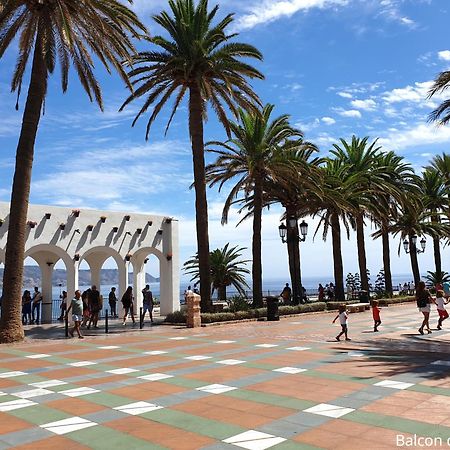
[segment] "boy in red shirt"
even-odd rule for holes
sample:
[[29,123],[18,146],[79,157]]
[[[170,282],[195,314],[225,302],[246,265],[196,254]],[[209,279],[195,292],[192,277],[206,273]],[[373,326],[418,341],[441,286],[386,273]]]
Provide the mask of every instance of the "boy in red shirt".
[[374,332],[378,332],[378,327],[381,323],[380,316],[380,309],[378,306],[378,301],[374,300],[372,302],[372,311],[374,322]]

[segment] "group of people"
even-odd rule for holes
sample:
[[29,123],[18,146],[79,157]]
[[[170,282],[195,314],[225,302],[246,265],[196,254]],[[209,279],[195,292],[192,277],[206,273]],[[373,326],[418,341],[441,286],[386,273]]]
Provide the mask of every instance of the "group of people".
[[22,322],[24,325],[29,324],[39,324],[40,320],[41,306],[43,299],[42,295],[38,287],[34,287],[33,296],[29,290],[25,290],[22,297]]
[[334,284],[331,281],[330,283],[325,285],[325,287],[320,283],[319,282],[318,291],[318,301],[321,302],[325,301],[325,296],[327,300],[328,301],[332,301],[334,298],[334,294],[335,288]]
[[[442,284],[438,283],[436,286],[436,295],[434,298],[426,287],[425,282],[420,281],[415,289],[415,298],[418,309],[423,315],[423,320],[418,331],[422,336],[425,329],[428,334],[432,333],[429,322],[431,311],[431,305],[436,304],[438,316],[437,330],[442,330],[443,322],[450,316],[445,306],[450,302],[450,283],[447,282]],[[337,342],[344,335],[346,340],[351,340],[348,336],[348,313],[345,304],[341,304],[338,309],[338,313],[332,322],[335,323],[338,319],[341,326],[341,331],[336,337]],[[374,323],[374,332],[378,332],[378,328],[381,323],[380,310],[378,301],[374,300],[371,303],[372,314]]]
[[[284,304],[291,304],[292,300],[292,290],[288,283],[287,282],[280,294],[281,299],[282,298]],[[300,297],[299,302],[304,303],[308,300],[307,297],[307,293],[305,288],[301,285],[300,288]]]

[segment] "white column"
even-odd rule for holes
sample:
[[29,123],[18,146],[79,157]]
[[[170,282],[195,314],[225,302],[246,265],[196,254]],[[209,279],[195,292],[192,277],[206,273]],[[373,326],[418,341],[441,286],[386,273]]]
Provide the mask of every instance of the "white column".
[[135,300],[136,316],[139,312],[139,308],[143,305],[143,298],[142,291],[145,286],[145,272],[144,265],[143,261],[135,261],[133,265],[133,291]]
[[78,281],[79,273],[79,261],[75,261],[66,267],[67,279],[67,290],[68,302],[74,297],[75,292],[79,287],[79,279]]
[[180,292],[179,269],[179,249],[178,220],[172,220],[164,234],[163,250],[164,254],[160,261],[160,314],[163,316],[180,309]]
[[46,323],[51,323],[52,319],[52,308],[53,300],[52,289],[52,285],[53,263],[44,263],[40,262],[39,265],[41,270],[42,278],[42,286],[41,290],[42,294],[41,315],[41,322]]

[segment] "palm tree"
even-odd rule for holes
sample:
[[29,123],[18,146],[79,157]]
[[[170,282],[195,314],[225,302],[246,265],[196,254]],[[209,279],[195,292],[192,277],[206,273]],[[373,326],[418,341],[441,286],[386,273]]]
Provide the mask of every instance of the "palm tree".
[[[440,104],[429,116],[429,120],[437,122],[441,125],[447,124],[450,120],[450,99],[447,99]],[[428,98],[432,98],[435,94],[444,92],[446,90],[450,87],[450,71],[444,71],[439,74],[430,90],[428,94]]]
[[396,189],[382,190],[374,193],[372,202],[368,209],[371,217],[378,226],[382,242],[383,264],[383,270],[385,281],[385,290],[389,295],[393,294],[392,274],[391,270],[390,253],[389,233],[388,229],[391,222],[397,215],[398,203],[404,200],[404,193],[412,190],[409,187],[415,179],[413,170],[409,163],[405,162],[403,157],[396,155],[393,151],[380,153],[376,158],[375,163],[379,169],[384,170],[387,177],[387,182],[392,186],[396,186]]
[[[244,276],[251,272],[245,266],[249,261],[240,259],[245,248],[238,248],[238,246],[230,248],[228,242],[224,248],[215,250],[210,253],[210,263],[212,295],[217,288],[218,296],[218,300],[225,301],[227,297],[226,292],[227,287],[233,285],[242,296],[245,296],[245,288],[249,288]],[[192,275],[191,281],[198,282],[200,278],[199,267],[199,262],[198,255],[197,255],[184,263],[184,270],[187,274]]]
[[236,183],[231,189],[224,206],[222,217],[222,224],[227,222],[229,210],[233,204],[244,203],[252,194],[253,231],[252,244],[252,272],[253,306],[258,307],[262,306],[262,272],[261,249],[261,229],[262,213],[264,205],[264,185],[267,180],[276,178],[280,171],[280,166],[284,167],[288,164],[282,155],[287,146],[294,146],[296,142],[302,143],[302,132],[289,125],[289,117],[285,114],[272,120],[270,116],[275,106],[268,104],[257,114],[239,111],[240,123],[229,123],[233,138],[226,142],[214,141],[208,143],[208,151],[218,155],[217,160],[207,167],[207,178],[211,186],[218,185],[220,190],[229,181],[238,179]]
[[128,79],[122,65],[123,60],[129,60],[134,50],[130,35],[137,38],[139,32],[147,31],[133,12],[117,0],[85,0],[81,3],[70,0],[36,0],[32,1],[2,1],[2,9],[0,13],[0,59],[11,45],[14,49],[18,44],[18,56],[11,83],[12,90],[20,93],[29,58],[32,53],[31,73],[19,140],[17,146],[15,171],[12,190],[4,276],[2,314],[0,325],[0,342],[11,342],[23,339],[20,309],[26,227],[34,147],[43,104],[47,93],[48,79],[58,62],[62,72],[61,81],[63,93],[67,90],[69,71],[72,64],[90,100],[96,102],[103,110],[103,102],[100,87],[93,72],[94,62],[90,52],[94,54],[109,72],[114,68],[129,86]]
[[[430,214],[430,220],[436,224],[441,222],[443,213],[449,213],[449,199],[448,190],[445,185],[444,180],[441,175],[436,169],[429,167],[422,174],[419,186],[424,207]],[[440,247],[440,240],[441,236],[437,234],[433,238],[433,245],[435,265],[435,273],[442,273],[442,267]]]
[[443,152],[442,155],[436,155],[432,158],[431,167],[438,171],[445,183],[448,189],[450,189],[450,155]]
[[380,152],[380,146],[377,147],[377,140],[373,141],[369,146],[368,141],[368,137],[361,139],[353,135],[350,143],[343,139],[340,139],[340,144],[334,144],[330,153],[340,160],[342,164],[347,165],[346,176],[351,176],[358,173],[361,185],[357,191],[360,195],[353,195],[354,205],[354,209],[350,213],[350,220],[356,230],[358,259],[362,290],[369,291],[369,283],[367,269],[367,263],[365,247],[364,226],[365,228],[364,219],[367,214],[368,205],[371,205],[370,196],[377,190],[381,190],[382,181],[378,175],[382,173],[381,167],[377,171],[374,162],[377,156]]
[[213,21],[220,7],[216,6],[208,12],[208,0],[199,0],[196,7],[193,0],[168,0],[172,15],[165,11],[152,18],[169,34],[169,40],[162,36],[147,37],[147,41],[157,47],[153,50],[141,52],[133,58],[129,75],[133,80],[135,91],[127,98],[121,109],[137,98],[145,97],[144,103],[134,120],[133,124],[153,105],[153,111],[148,120],[146,138],[155,119],[171,97],[176,97],[166,129],[166,132],[185,95],[189,93],[189,135],[191,139],[194,172],[195,206],[197,230],[197,241],[200,269],[200,290],[202,310],[207,311],[211,306],[209,261],[208,206],[206,195],[205,162],[203,132],[203,123],[206,119],[208,102],[229,136],[231,127],[224,108],[228,107],[235,116],[239,107],[253,111],[253,103],[259,103],[259,99],[247,82],[246,77],[264,79],[263,75],[253,67],[241,61],[242,56],[262,60],[262,54],[253,46],[230,41],[238,34],[226,34],[233,19],[233,15],[229,14],[214,26]]

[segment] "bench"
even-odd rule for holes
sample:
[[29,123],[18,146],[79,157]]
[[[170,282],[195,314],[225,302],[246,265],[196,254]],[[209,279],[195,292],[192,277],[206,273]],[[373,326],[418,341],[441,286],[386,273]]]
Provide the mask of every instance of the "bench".
[[366,310],[370,309],[370,304],[368,303],[356,303],[354,304],[348,304],[346,305],[347,309],[350,313],[359,312],[363,312]]

